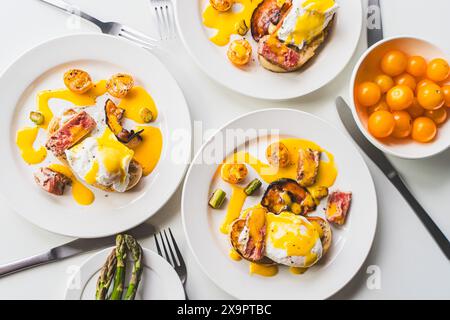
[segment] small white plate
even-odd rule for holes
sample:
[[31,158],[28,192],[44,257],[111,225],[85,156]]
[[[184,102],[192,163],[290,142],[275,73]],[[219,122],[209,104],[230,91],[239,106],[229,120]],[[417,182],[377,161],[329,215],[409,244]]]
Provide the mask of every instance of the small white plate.
[[[182,215],[184,228],[189,245],[199,264],[207,275],[220,287],[230,294],[241,299],[322,299],[330,297],[345,285],[356,273],[362,265],[371,247],[375,233],[377,221],[377,203],[374,185],[369,171],[362,157],[349,139],[331,125],[312,115],[291,109],[270,109],[246,114],[228,123],[203,145],[190,166],[184,185],[182,199]],[[287,268],[281,267],[278,275],[268,278],[249,274],[249,263],[245,261],[235,262],[228,257],[230,247],[228,237],[218,230],[227,209],[213,210],[207,204],[211,191],[215,189],[220,179],[216,176],[218,162],[210,161],[209,157],[214,154],[215,146],[226,146],[223,153],[224,157],[232,154],[235,146],[239,149],[244,145],[245,138],[249,138],[249,152],[256,150],[263,154],[267,143],[266,136],[271,133],[273,138],[274,131],[279,130],[280,138],[293,137],[311,140],[333,154],[338,171],[337,179],[331,190],[351,191],[353,195],[351,208],[345,225],[339,228],[333,227],[333,240],[331,248],[323,260],[302,275],[292,275]],[[223,139],[233,133],[232,129],[248,135],[239,135],[236,146],[230,141]],[[244,208],[252,206],[260,201],[260,197],[247,197]],[[323,210],[323,206],[316,210],[317,215]],[[231,190],[226,186],[225,190],[229,196]],[[254,170],[249,168],[250,175]],[[216,160],[222,162],[223,158]]]
[[[50,231],[75,237],[92,238],[110,235],[124,231],[142,223],[158,211],[170,197],[182,180],[190,159],[191,145],[191,122],[188,108],[182,92],[176,82],[166,69],[153,54],[125,40],[98,34],[81,34],[54,39],[35,47],[20,57],[10,66],[0,78],[2,115],[0,119],[0,147],[2,154],[0,161],[0,191],[13,209],[31,222]],[[94,80],[104,79],[118,72],[124,72],[133,75],[137,83],[145,88],[153,98],[159,111],[158,118],[152,125],[160,127],[163,138],[163,148],[159,162],[151,174],[143,178],[137,186],[128,192],[122,193],[107,193],[90,187],[97,199],[90,206],[80,206],[72,198],[70,192],[60,197],[53,196],[44,191],[34,182],[33,173],[37,168],[50,162],[52,155],[48,155],[46,161],[38,165],[30,166],[23,161],[15,142],[17,129],[31,125],[27,114],[36,108],[36,95],[38,91],[64,87],[62,76],[67,69],[76,67],[87,70]]]
[[[169,263],[153,251],[143,248],[143,263],[144,267],[142,276],[136,296],[136,300],[185,300],[184,288],[176,272]],[[95,300],[96,285],[101,269],[110,253],[113,248],[109,248],[101,251],[88,259],[72,277],[69,281],[65,296],[65,300]],[[131,275],[132,262],[128,260],[126,271],[125,283],[128,283]]]
[[[210,0],[196,0],[192,1],[176,0],[176,20],[181,37],[185,46],[201,69],[213,79],[232,90],[248,96],[270,100],[286,100],[306,95],[322,87],[334,79],[344,68],[350,60],[356,49],[359,40],[362,27],[362,8],[361,1],[349,0],[336,0],[340,7],[333,29],[323,47],[314,59],[299,71],[290,73],[273,73],[260,66],[257,60],[257,44],[252,38],[250,29],[245,37],[252,44],[254,60],[244,70],[233,66],[226,56],[227,45],[223,47],[217,46],[208,39],[216,31],[203,26],[202,19],[202,13]],[[236,36],[230,39],[240,38]]]

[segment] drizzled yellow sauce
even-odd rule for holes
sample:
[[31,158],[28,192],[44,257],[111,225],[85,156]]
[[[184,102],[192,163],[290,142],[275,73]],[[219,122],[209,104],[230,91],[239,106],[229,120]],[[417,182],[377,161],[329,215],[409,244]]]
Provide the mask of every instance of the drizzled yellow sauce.
[[92,191],[85,186],[80,182],[77,179],[70,169],[66,166],[61,164],[50,164],[49,168],[64,175],[70,179],[72,183],[72,195],[74,199],[78,204],[83,205],[90,205],[94,201],[95,197]]
[[231,225],[235,220],[239,218],[241,212],[247,196],[242,188],[234,185],[231,185],[232,190],[232,194],[228,205],[226,214],[221,226],[220,227],[220,231],[225,234],[228,234],[230,231]]
[[136,122],[137,123],[142,124],[146,123],[142,119],[140,114],[141,108],[146,108],[150,110],[152,114],[153,120],[151,121],[155,121],[158,115],[158,111],[155,104],[154,100],[146,90],[139,86],[137,86],[132,88],[124,98],[123,97],[118,106],[118,107],[125,110],[125,117]]
[[139,163],[140,163],[143,169],[143,175],[146,176],[150,174],[156,166],[160,158],[163,144],[162,134],[159,128],[151,126],[139,126],[134,130],[139,130],[144,129],[141,135],[143,139],[141,143],[136,147],[134,149],[134,159]]
[[22,157],[25,162],[29,164],[37,164],[41,162],[46,158],[47,152],[46,148],[43,146],[41,146],[36,149],[33,146],[37,137],[39,129],[38,127],[26,127],[21,129],[17,132],[16,139],[16,144],[20,151]]
[[266,265],[250,262],[249,266],[249,270],[250,274],[255,274],[266,277],[270,277],[275,276],[278,272],[278,266],[276,265]]
[[299,275],[304,274],[308,269],[309,268],[294,267],[290,267],[289,269],[292,274]]
[[218,46],[225,46],[230,40],[230,35],[239,33],[237,31],[240,24],[244,21],[247,27],[250,27],[250,22],[253,12],[256,8],[263,0],[234,0],[235,3],[229,11],[223,12],[219,12],[210,5],[207,6],[203,13],[203,24],[207,27],[217,30],[217,33],[209,39]]
[[232,260],[237,261],[243,260],[242,259],[242,258],[236,250],[232,249],[230,249],[229,254],[229,256]]
[[81,94],[74,93],[67,89],[47,90],[39,92],[37,96],[37,107],[39,112],[43,114],[45,119],[43,124],[39,126],[46,129],[49,123],[53,117],[53,113],[49,106],[49,100],[54,99],[61,99],[72,103],[77,106],[91,106],[95,105],[96,100],[99,96],[103,95],[106,91],[106,80],[101,80],[95,84],[92,88],[85,93]]

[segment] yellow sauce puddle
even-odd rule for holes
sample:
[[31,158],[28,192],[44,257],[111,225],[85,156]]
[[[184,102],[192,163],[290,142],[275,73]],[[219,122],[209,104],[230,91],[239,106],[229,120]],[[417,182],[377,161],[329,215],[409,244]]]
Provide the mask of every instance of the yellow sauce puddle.
[[25,162],[29,164],[37,164],[41,162],[46,158],[47,152],[46,148],[44,146],[40,146],[37,150],[33,146],[38,134],[39,128],[37,127],[26,127],[21,129],[17,132],[16,139],[16,144],[20,151],[22,157]]
[[50,164],[49,168],[66,176],[71,179],[72,183],[72,195],[74,199],[78,204],[83,205],[90,205],[95,200],[95,196],[91,190],[90,190],[80,182],[76,178],[72,172],[67,166],[59,164]]
[[266,277],[270,277],[275,276],[278,272],[278,266],[276,265],[266,265],[250,262],[249,266],[249,270],[250,274],[255,274]]
[[243,260],[242,259],[242,258],[236,250],[232,249],[230,249],[229,254],[229,256],[232,260],[237,261]]
[[77,106],[91,106],[95,104],[97,97],[102,96],[106,91],[106,80],[101,80],[94,85],[90,90],[83,94],[78,94],[74,93],[67,89],[47,90],[39,92],[37,96],[37,101],[38,111],[43,114],[45,119],[44,123],[39,126],[46,129],[49,123],[53,117],[53,113],[49,106],[49,100],[54,99],[61,99],[72,103]]
[[241,212],[245,201],[247,197],[243,189],[237,186],[231,185],[232,190],[232,194],[227,208],[227,212],[225,217],[220,228],[220,231],[225,234],[229,233],[232,222],[239,218]]
[[229,11],[223,12],[216,11],[211,5],[208,5],[203,13],[203,24],[207,27],[217,30],[217,33],[209,39],[218,46],[225,46],[230,40],[230,36],[233,34],[237,34],[238,27],[244,20],[247,27],[250,27],[251,16],[256,8],[263,0],[234,0],[235,3]]
[[304,274],[308,269],[309,268],[294,267],[290,267],[289,269],[292,274],[299,275]]
[[141,135],[143,139],[141,143],[134,149],[134,159],[142,165],[143,171],[143,175],[146,176],[150,174],[153,170],[157,164],[160,158],[163,144],[162,138],[162,134],[159,128],[150,126],[138,126],[135,130],[139,130],[144,129]]
[[132,88],[124,98],[119,103],[118,107],[125,110],[125,117],[134,121],[141,124],[146,123],[141,119],[140,112],[142,108],[147,108],[152,112],[153,120],[151,121],[155,121],[158,115],[158,112],[155,103],[153,99],[144,88],[137,86]]

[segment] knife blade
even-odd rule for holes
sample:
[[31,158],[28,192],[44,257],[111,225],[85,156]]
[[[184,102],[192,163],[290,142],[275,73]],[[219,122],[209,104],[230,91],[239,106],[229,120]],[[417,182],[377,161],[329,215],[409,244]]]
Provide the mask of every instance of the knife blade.
[[[51,262],[65,259],[79,254],[114,245],[115,243],[115,235],[100,238],[84,239],[80,238],[57,247],[53,248],[46,252],[10,263],[0,266],[0,278],[26,269]],[[131,235],[137,239],[141,239],[155,234],[156,230],[154,226],[146,223],[144,223],[136,227],[124,232]]]
[[379,0],[369,0],[368,4],[367,17],[367,37],[368,49],[374,44],[383,39],[383,30],[381,14],[381,8]]
[[443,252],[450,261],[450,242],[409,190],[400,175],[395,168],[384,154],[367,140],[359,129],[354,119],[350,108],[342,97],[337,97],[336,102],[337,110],[341,120],[351,137],[366,154],[380,169],[397,189],[407,202]]

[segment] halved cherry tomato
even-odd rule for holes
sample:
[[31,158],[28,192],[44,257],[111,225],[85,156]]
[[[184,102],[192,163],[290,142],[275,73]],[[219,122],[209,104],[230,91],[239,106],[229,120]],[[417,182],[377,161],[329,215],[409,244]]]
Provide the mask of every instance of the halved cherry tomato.
[[394,85],[394,81],[390,76],[383,74],[381,74],[377,76],[374,81],[379,87],[382,93],[385,93],[389,91]]
[[365,82],[360,84],[357,88],[356,95],[357,95],[357,99],[362,106],[368,107],[374,105],[378,103],[381,97],[381,91],[380,89],[375,83],[371,82]]
[[441,108],[434,110],[426,110],[425,112],[425,116],[431,119],[438,125],[439,125],[445,122],[447,118],[447,111],[445,107],[441,107]]
[[450,67],[447,61],[443,59],[437,58],[439,59],[434,59],[428,64],[427,71],[427,77],[432,80],[436,82],[440,82],[445,80],[449,77],[450,71]]
[[397,85],[388,91],[386,98],[387,103],[392,111],[398,111],[403,110],[411,106],[414,100],[414,95],[412,90],[408,86],[404,85]]
[[240,40],[235,40],[231,42],[227,51],[227,56],[232,63],[238,66],[242,66],[246,64],[250,61],[252,54],[252,48],[249,42],[245,39],[238,39]]
[[417,141],[425,143],[430,141],[433,140],[437,133],[437,128],[435,123],[430,119],[426,117],[420,117],[416,119],[415,119],[413,123],[412,134],[412,138]]
[[412,130],[412,119],[408,112],[404,111],[396,111],[392,113],[395,121],[395,127],[392,133],[392,136],[396,138],[405,138],[409,136]]
[[368,123],[368,130],[374,137],[379,138],[385,138],[391,135],[394,130],[395,126],[395,121],[393,115],[387,111],[381,110],[373,113],[370,115]]
[[416,98],[415,97],[413,104],[408,108],[406,110],[411,116],[413,119],[417,118],[421,116],[425,113],[425,109],[419,104]]
[[450,85],[445,85],[441,88],[444,95],[445,105],[448,107],[450,107]]
[[407,69],[406,71],[411,75],[415,77],[421,77],[425,75],[427,68],[427,63],[425,59],[423,57],[419,56],[412,56],[408,58]]
[[383,57],[381,63],[381,68],[383,72],[390,76],[397,76],[401,74],[406,70],[407,66],[407,56],[402,52],[397,50],[393,50],[386,53]]
[[385,101],[380,101],[378,104],[371,106],[367,108],[367,111],[369,115],[377,111],[382,111],[380,110],[389,111],[389,107]]
[[395,84],[398,85],[405,85],[409,87],[410,87],[410,89],[414,91],[416,87],[416,81],[414,77],[407,73],[403,73],[405,74],[400,75],[395,78]]
[[444,94],[441,89],[438,85],[433,83],[434,84],[428,84],[423,86],[418,90],[417,97],[419,104],[424,108],[428,110],[434,110],[442,107],[445,102]]

